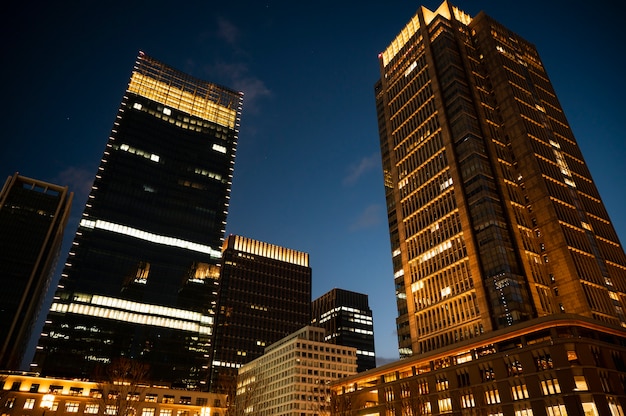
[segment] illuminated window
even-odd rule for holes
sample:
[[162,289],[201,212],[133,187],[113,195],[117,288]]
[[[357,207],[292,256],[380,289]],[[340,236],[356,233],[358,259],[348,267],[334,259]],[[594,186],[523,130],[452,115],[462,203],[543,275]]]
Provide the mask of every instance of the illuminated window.
[[226,153],[227,151],[226,147],[217,144],[213,144],[212,149],[221,153]]
[[84,413],[87,414],[98,414],[99,412],[99,406],[100,405],[96,404],[89,403],[85,405],[85,408]]
[[622,407],[615,397],[610,397],[610,395],[607,399],[609,407],[611,414],[611,416],[625,416],[625,414]]
[[145,401],[148,402],[158,402],[158,395],[156,394],[146,394],[145,397]]
[[159,415],[160,416],[172,416],[172,409],[161,409]]
[[164,395],[163,400],[162,398],[162,403],[171,404],[175,403],[174,402],[174,396],[170,395]]
[[142,108],[142,104],[138,103],[134,103],[133,106],[134,109],[141,110]]
[[461,396],[461,407],[464,408],[471,408],[475,407],[475,401],[472,393],[468,393],[470,394],[465,394]]
[[561,393],[561,391],[558,379],[554,378],[555,379],[542,380],[541,383],[542,391],[544,395],[552,395]]
[[154,408],[144,408],[142,411],[142,412],[141,416],[154,416],[156,411],[156,409]]
[[438,400],[439,411],[441,412],[445,412],[452,411],[452,407],[451,398],[444,398]]
[[585,416],[599,416],[599,414],[597,408],[595,404],[591,398],[587,399],[587,400],[582,402],[583,412]]
[[26,398],[23,408],[26,409],[32,409],[34,408],[35,400],[34,398],[28,398],[27,400]]
[[548,405],[546,406],[546,410],[547,416],[567,416],[568,414],[565,405],[561,404],[557,404],[559,405]]
[[106,415],[117,415],[118,411],[118,406],[114,405],[106,405],[105,412]]
[[497,388],[487,388],[485,392],[485,397],[487,404],[496,404],[501,402]]
[[511,390],[513,399],[516,400],[528,399],[529,395],[525,384],[521,384],[519,385],[515,385],[511,386]]
[[171,109],[170,109],[166,107],[164,108],[163,109],[163,114],[168,115],[168,116],[172,114]]
[[586,391],[588,390],[588,386],[586,380],[584,376],[574,376],[575,388],[575,390],[582,391]]
[[515,416],[533,416],[533,413],[531,408],[524,408],[516,410],[515,411]]
[[79,403],[77,402],[66,402],[65,405],[65,411],[68,413],[78,413],[79,405]]

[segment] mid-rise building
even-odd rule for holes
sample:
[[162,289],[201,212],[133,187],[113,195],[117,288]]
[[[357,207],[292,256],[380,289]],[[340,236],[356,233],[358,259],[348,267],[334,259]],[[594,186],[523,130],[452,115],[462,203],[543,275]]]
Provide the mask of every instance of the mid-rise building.
[[356,348],[332,344],[324,341],[326,331],[322,328],[309,326],[301,329],[273,344],[266,349],[265,354],[240,368],[237,382],[236,409],[243,414],[254,416],[282,415],[287,416],[316,416],[329,414],[331,400],[330,385],[332,381],[356,374]]
[[545,415],[622,415],[626,404],[626,316],[626,257],[535,47],[482,12],[473,17],[445,1],[435,12],[422,7],[379,57],[381,77],[375,88],[398,310],[397,329],[402,360],[342,381],[333,387],[335,415],[378,414]]
[[309,324],[311,309],[311,273],[309,254],[240,236],[230,235],[225,242],[223,248],[217,323],[215,335],[215,348],[211,378],[211,391],[233,394],[236,386],[237,370],[243,365],[262,355],[266,347],[301,328]]
[[101,161],[40,339],[32,370],[51,376],[89,379],[118,356],[149,364],[151,379],[185,388],[205,388],[208,383],[222,246],[229,203],[243,94],[187,75],[140,52],[137,58]]
[[0,369],[20,369],[28,344],[54,273],[61,246],[63,234],[69,215],[73,195],[68,188],[25,177],[16,173],[8,178],[0,192],[0,283],[3,289],[0,293]]
[[228,396],[204,392],[175,389],[163,386],[142,383],[98,382],[83,380],[40,377],[34,374],[14,373],[0,373],[0,414],[5,415],[44,415],[47,411],[51,414],[76,415],[114,415],[161,416],[225,416],[228,408]]
[[373,317],[368,301],[368,295],[342,289],[334,288],[312,302],[312,324],[326,329],[325,342],[345,346],[355,347],[357,351],[357,371],[361,372],[376,367]]

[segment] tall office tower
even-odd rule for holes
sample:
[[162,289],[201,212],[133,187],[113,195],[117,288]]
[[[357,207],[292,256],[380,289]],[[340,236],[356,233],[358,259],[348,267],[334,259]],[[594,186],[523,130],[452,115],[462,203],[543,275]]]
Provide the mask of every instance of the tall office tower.
[[207,384],[221,253],[227,215],[242,101],[242,94],[192,77],[140,53],[137,59],[101,161],[39,343],[33,369],[46,375],[84,378],[93,377],[114,358],[122,356],[149,365],[149,378],[178,386],[203,389]]
[[535,318],[568,313],[583,316],[608,325],[626,326],[626,257],[535,47],[481,12],[474,18],[445,2],[435,12],[422,8],[379,56],[381,76],[375,90],[399,316],[397,322],[401,356],[427,352]]
[[0,283],[3,289],[0,293],[0,369],[19,370],[28,343],[54,272],[61,246],[63,233],[68,219],[73,194],[67,188],[16,175],[8,177],[0,193]]
[[265,347],[309,324],[311,309],[311,269],[309,265],[309,254],[240,236],[229,235],[223,247],[217,322],[215,333],[215,345],[210,388],[213,392],[230,394],[234,392],[238,368],[263,354]]
[[240,369],[237,381],[236,414],[255,416],[281,415],[286,416],[317,416],[330,414],[330,382],[356,374],[356,352],[354,347],[330,344],[324,341],[325,329],[308,325],[267,347],[264,355],[245,365]]
[[316,299],[312,303],[312,324],[322,327],[326,330],[325,342],[345,346],[355,347],[357,351],[357,371],[361,372],[376,367],[374,331],[372,312],[368,305],[368,295],[342,289],[335,288]]
[[626,336],[624,312],[626,297],[626,257],[534,46],[481,12],[473,18],[445,1],[435,12],[422,8],[380,56],[381,77],[376,93],[394,269],[399,302],[399,344],[405,359],[343,380],[334,385],[333,413],[342,416],[367,414],[544,415],[622,415],[626,404]]

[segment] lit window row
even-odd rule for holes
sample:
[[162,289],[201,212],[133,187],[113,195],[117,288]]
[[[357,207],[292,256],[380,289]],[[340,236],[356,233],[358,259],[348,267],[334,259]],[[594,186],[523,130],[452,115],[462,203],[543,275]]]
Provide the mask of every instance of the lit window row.
[[100,229],[129,236],[154,243],[159,244],[176,247],[207,254],[214,258],[221,258],[221,252],[217,250],[213,249],[209,246],[171,237],[164,236],[137,229],[131,227],[113,223],[102,220],[93,220],[81,219],[80,226],[93,229]]
[[134,72],[132,76],[128,87],[128,91],[173,108],[229,128],[234,128],[238,114],[235,110],[222,106],[211,101],[150,77]]
[[68,304],[53,303],[50,308],[50,312],[71,313],[81,315],[85,315],[142,325],[157,326],[204,334],[210,334],[211,330],[209,326],[203,325],[198,322],[192,322],[151,315],[144,315],[130,312],[74,303]]
[[132,147],[127,144],[121,144],[118,149],[132,154],[137,154],[135,155],[141,156],[154,162],[159,162],[160,160],[160,156],[138,149]]

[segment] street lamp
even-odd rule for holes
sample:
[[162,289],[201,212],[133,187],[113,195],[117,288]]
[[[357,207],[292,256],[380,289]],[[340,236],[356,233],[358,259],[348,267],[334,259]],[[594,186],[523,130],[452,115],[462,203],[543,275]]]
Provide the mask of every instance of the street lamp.
[[46,416],[45,415],[46,410],[48,410],[52,409],[54,402],[55,397],[54,394],[48,394],[44,395],[41,400],[40,406],[43,410],[43,412],[42,416]]

